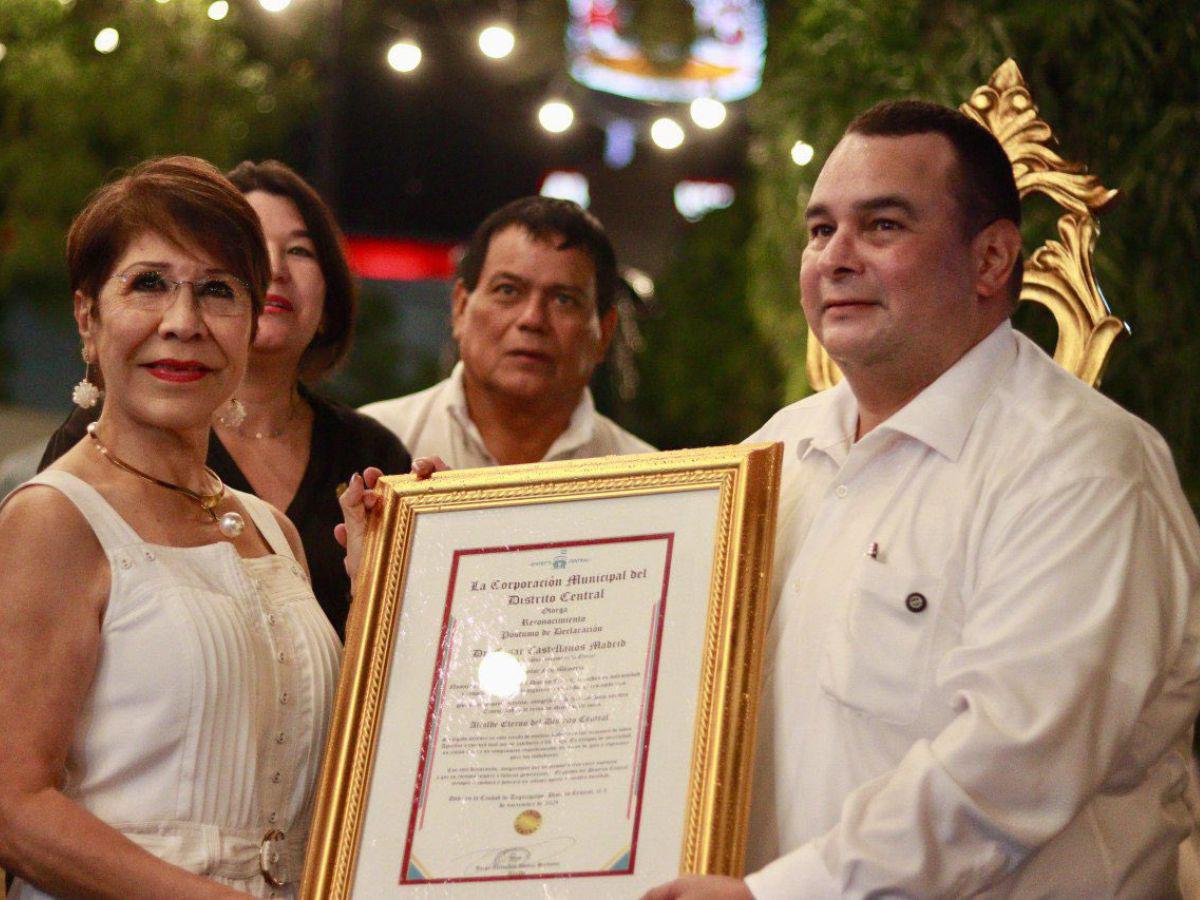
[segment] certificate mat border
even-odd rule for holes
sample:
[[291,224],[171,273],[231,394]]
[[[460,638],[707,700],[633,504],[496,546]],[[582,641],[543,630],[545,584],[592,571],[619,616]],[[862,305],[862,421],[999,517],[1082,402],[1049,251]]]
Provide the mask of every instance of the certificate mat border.
[[394,630],[404,594],[417,515],[429,513],[713,489],[719,489],[718,518],[709,597],[679,872],[741,876],[743,871],[755,734],[782,451],[781,443],[744,445],[444,472],[419,482],[411,476],[386,476],[377,488],[382,496],[369,520],[352,609],[330,735],[325,752],[300,893],[307,900],[348,898],[354,875],[392,653]]

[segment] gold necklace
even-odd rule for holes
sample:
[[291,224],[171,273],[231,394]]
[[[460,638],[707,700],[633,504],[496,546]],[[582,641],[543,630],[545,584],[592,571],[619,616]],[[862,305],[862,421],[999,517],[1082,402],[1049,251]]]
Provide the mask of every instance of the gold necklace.
[[226,488],[219,476],[209,466],[204,466],[204,471],[217,483],[217,491],[206,494],[197,492],[183,486],[157,478],[135,467],[121,459],[102,442],[97,433],[97,423],[93,422],[88,425],[87,434],[95,443],[99,451],[106,459],[119,468],[158,486],[183,495],[195,502],[210,516],[222,535],[231,539],[238,537],[244,530],[245,525],[243,517],[235,511],[230,511],[218,516],[215,508],[225,496]]

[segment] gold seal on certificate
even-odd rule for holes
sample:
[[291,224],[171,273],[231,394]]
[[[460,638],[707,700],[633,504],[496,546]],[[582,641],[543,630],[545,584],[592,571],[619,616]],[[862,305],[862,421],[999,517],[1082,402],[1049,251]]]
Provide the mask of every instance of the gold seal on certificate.
[[519,834],[526,835],[532,834],[541,826],[542,818],[539,812],[535,810],[526,810],[519,814],[514,823],[514,828]]
[[638,893],[683,871],[739,873],[743,854],[765,603],[780,456],[778,445],[723,448],[437,474],[431,479],[385,478],[368,537],[304,882],[304,897],[420,898],[514,896],[595,898]]

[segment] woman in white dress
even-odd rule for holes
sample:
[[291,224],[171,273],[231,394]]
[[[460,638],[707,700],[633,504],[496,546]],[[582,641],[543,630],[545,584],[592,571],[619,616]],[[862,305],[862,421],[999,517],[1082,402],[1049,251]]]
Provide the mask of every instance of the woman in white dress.
[[43,897],[199,898],[295,895],[322,746],[329,720],[340,645],[313,596],[297,531],[283,515],[254,496],[226,489],[204,464],[211,420],[228,405],[240,381],[271,270],[258,218],[241,193],[209,164],[186,156],[145,163],[96,193],[74,222],[68,239],[68,266],[85,362],[106,393],[103,412],[93,431],[49,469],[8,497],[0,513],[0,643],[0,867],[17,874],[9,900]]

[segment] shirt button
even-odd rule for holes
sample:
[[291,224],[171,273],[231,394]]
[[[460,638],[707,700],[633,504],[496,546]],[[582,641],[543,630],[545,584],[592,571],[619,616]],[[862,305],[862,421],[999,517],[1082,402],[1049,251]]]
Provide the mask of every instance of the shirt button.
[[268,816],[269,823],[274,824],[277,819],[277,813],[273,812]]
[[147,550],[143,552],[145,557],[148,561],[154,561],[156,557],[152,551]]
[[272,783],[276,784],[280,783],[281,779],[281,773],[277,771],[278,772],[274,773],[271,779]]
[[279,700],[280,704],[287,704],[289,701],[289,695],[286,691],[281,693]]
[[285,733],[281,732],[276,735],[275,740],[277,744],[283,744],[286,739]]
[[284,652],[280,651],[277,655],[277,660],[281,663],[286,662],[286,656]]
[[908,595],[905,600],[906,607],[910,612],[919,613],[925,610],[928,604],[927,600],[923,594],[914,592]]
[[274,614],[270,613],[267,617],[268,624],[275,625],[277,620]]
[[834,493],[839,498],[845,498],[848,494],[848,490],[847,486],[843,484],[836,487]]
[[130,569],[132,565],[132,561],[125,557],[120,558],[120,564],[122,569]]

